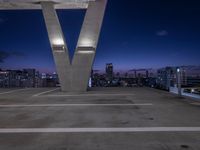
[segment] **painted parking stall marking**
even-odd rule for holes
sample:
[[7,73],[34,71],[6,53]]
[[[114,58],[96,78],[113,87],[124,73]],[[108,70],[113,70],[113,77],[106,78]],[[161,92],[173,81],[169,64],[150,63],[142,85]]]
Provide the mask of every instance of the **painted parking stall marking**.
[[200,127],[136,127],[134,128],[10,128],[0,129],[0,133],[94,133],[105,132],[109,133],[116,132],[134,132],[132,133],[137,132],[200,132]]

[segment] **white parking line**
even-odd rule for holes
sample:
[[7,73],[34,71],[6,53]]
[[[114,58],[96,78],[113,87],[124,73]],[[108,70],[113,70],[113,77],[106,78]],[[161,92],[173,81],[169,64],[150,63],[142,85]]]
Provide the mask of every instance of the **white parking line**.
[[25,89],[21,89],[13,90],[9,91],[0,93],[0,95],[13,93],[16,92],[26,90],[29,88],[23,88]]
[[154,104],[148,103],[143,103],[139,104],[38,104],[22,105],[0,105],[0,108],[8,108],[23,107],[81,107],[96,106],[94,107],[99,106],[151,106]]
[[2,128],[0,129],[0,133],[100,133],[105,132],[109,133],[116,132],[153,132],[200,132],[200,127],[134,127],[132,128]]
[[52,95],[44,95],[41,97],[81,97],[88,96],[86,97],[95,96],[133,96],[136,94],[59,94],[61,95],[57,94],[56,95],[50,94]]
[[55,89],[46,91],[39,93],[33,95],[33,97],[35,97],[45,94],[55,91],[61,88],[57,88]]

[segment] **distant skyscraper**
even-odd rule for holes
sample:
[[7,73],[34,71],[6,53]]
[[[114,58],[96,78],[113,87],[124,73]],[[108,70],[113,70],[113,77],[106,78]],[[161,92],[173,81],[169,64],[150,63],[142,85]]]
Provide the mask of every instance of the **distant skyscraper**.
[[149,78],[149,72],[150,71],[146,70],[146,78]]
[[111,81],[113,78],[113,64],[112,63],[108,63],[107,65],[106,63],[106,75],[107,79]]
[[186,70],[183,68],[181,68],[181,85],[183,86],[187,86],[187,77]]

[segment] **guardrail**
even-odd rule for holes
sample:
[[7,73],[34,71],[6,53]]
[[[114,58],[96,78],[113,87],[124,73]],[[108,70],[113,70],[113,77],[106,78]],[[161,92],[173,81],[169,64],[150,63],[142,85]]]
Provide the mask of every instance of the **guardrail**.
[[[198,90],[195,90],[198,88],[181,88],[181,95],[184,96],[195,98],[200,100],[200,91],[198,94]],[[171,93],[178,94],[178,88],[176,87],[170,87],[170,90],[169,90]]]

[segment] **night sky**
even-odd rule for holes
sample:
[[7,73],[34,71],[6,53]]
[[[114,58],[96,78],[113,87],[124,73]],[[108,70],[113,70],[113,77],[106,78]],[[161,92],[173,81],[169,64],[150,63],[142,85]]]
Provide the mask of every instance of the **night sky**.
[[[97,69],[104,70],[106,62],[107,63],[113,62],[115,69],[123,70],[137,68],[156,68],[168,66],[189,65],[200,65],[200,1],[196,0],[109,0],[102,29],[101,35],[94,64],[94,68]],[[12,69],[31,68],[35,68],[43,72],[51,72],[55,71],[55,67],[44,21],[41,10],[33,10],[21,11],[0,11],[0,68]],[[58,15],[72,56],[76,45],[85,12],[84,10],[58,10]]]

